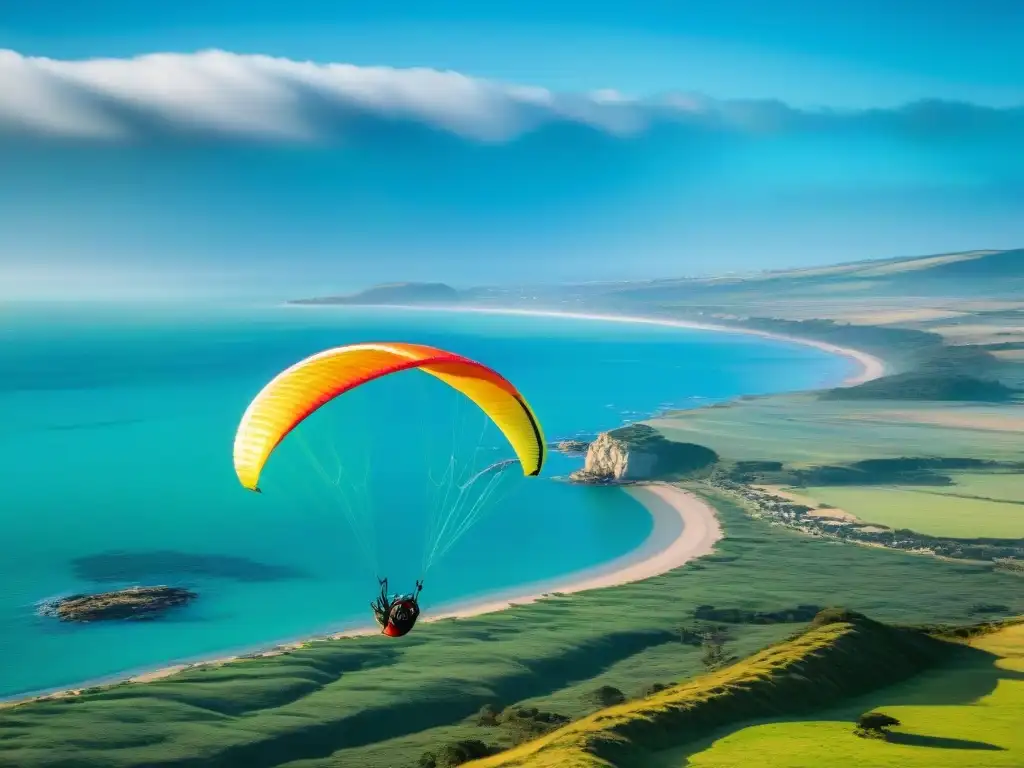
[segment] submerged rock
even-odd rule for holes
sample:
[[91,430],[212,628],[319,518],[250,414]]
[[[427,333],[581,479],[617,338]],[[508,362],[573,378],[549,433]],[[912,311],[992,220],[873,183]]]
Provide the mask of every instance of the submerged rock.
[[155,618],[167,610],[185,605],[197,597],[198,593],[182,588],[163,586],[135,587],[127,589],[87,595],[80,594],[54,600],[42,605],[40,611],[44,615],[52,616],[66,622],[84,622],[114,620],[142,620]]
[[557,452],[569,455],[585,455],[590,447],[590,443],[586,441],[577,439],[566,439],[555,442],[552,447]]

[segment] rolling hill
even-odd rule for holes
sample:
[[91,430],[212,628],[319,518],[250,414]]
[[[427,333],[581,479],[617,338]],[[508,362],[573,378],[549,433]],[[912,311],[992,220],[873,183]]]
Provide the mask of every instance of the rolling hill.
[[606,298],[633,303],[703,300],[769,293],[775,296],[820,297],[823,291],[846,299],[858,296],[982,296],[989,299],[1024,296],[1024,248],[1005,251],[981,251],[854,262],[826,267],[765,272],[731,277],[666,281],[621,285],[606,291]]
[[600,282],[558,285],[515,286],[482,286],[460,291],[442,283],[398,283],[375,286],[355,294],[297,299],[292,304],[368,305],[373,304],[417,304],[448,305],[458,303],[503,306],[533,305],[566,309],[600,308],[618,310],[689,304],[717,309],[730,306],[764,303],[766,297],[821,300],[831,297],[843,303],[861,298],[944,297],[999,299],[1018,299],[1024,296],[1024,249],[978,251],[858,261],[821,267],[769,271],[702,278],[684,278],[629,282]]
[[311,305],[406,305],[416,304],[445,305],[460,302],[461,296],[457,290],[443,283],[405,282],[379,285],[356,293],[347,295],[320,297],[293,300],[288,303]]
[[[784,753],[770,757],[767,764],[830,765],[837,755],[856,754],[866,740],[882,754],[858,754],[858,765],[936,765],[928,756],[938,748],[997,754],[997,760],[974,762],[945,761],[941,764],[1018,766],[1022,747],[1012,715],[1020,697],[1021,620],[962,629],[962,634],[887,626],[849,612],[825,611],[806,632],[740,662],[645,697],[607,708],[496,756],[465,763],[474,768],[604,768],[615,766],[670,768],[693,764],[689,757],[728,732],[756,722],[817,728],[804,741],[833,740],[812,762],[784,759],[802,747],[798,741],[784,744]],[[927,670],[936,670],[921,712],[899,713],[938,735],[909,733],[902,730],[872,739],[857,739],[852,728],[858,713],[870,710],[871,696],[885,702],[887,692],[899,699],[901,682],[922,680]],[[774,745],[767,741],[737,751],[728,766],[762,764]],[[834,724],[816,721],[815,715],[850,700],[861,705]],[[984,735],[1001,743],[944,737],[942,731]],[[971,709],[972,698],[986,697],[987,713]],[[944,687],[941,682],[956,675],[961,678]],[[699,762],[703,765],[727,765],[723,762]],[[968,727],[955,728],[968,717]]]

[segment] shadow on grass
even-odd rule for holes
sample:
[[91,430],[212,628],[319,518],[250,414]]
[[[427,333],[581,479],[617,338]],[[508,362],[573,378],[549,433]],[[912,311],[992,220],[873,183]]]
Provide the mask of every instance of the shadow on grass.
[[[695,740],[681,739],[676,747],[660,748],[651,751],[663,755],[665,765],[689,765],[689,757],[710,748],[716,741],[750,727],[783,722],[811,722],[836,721],[852,725],[860,713],[896,706],[957,706],[968,705],[994,693],[1000,682],[1008,680],[1024,680],[1024,673],[998,666],[1000,657],[985,650],[965,645],[952,647],[946,660],[931,668],[924,666],[919,673],[863,694],[850,696],[824,707],[796,705],[789,716],[773,716],[738,719]],[[1004,748],[984,742],[927,736],[909,733],[890,732],[886,740],[890,743],[932,748],[1005,752]]]
[[899,744],[909,746],[940,749],[994,751],[1007,751],[1004,747],[985,742],[951,738],[930,736],[908,733],[890,732],[886,738],[887,743]]
[[293,652],[285,659],[280,657],[254,658],[239,664],[230,664],[219,667],[202,667],[184,672],[172,679],[150,683],[145,686],[118,686],[100,691],[90,698],[95,701],[131,703],[134,699],[143,704],[156,700],[179,703],[210,714],[214,720],[224,717],[237,717],[286,706],[336,682],[346,675],[367,669],[382,670],[398,662],[402,656],[395,649],[378,646],[354,647],[346,653],[330,653],[323,649]]
[[[908,705],[927,706],[960,705],[970,704],[993,693],[1001,681],[1024,681],[1024,673],[998,666],[999,657],[985,650],[963,645],[953,653],[947,663],[932,670],[930,674],[948,677],[951,684],[941,690],[932,685],[901,685],[891,688],[883,689],[879,693],[886,696],[885,706]],[[877,695],[870,698],[872,702],[877,701]]]
[[217,754],[162,762],[167,767],[268,768],[303,759],[325,758],[342,749],[351,749],[457,722],[475,713],[484,703],[513,702],[533,696],[549,694],[575,682],[593,677],[614,662],[653,646],[676,641],[675,634],[667,632],[633,632],[614,634],[572,649],[558,657],[522,663],[524,670],[520,674],[490,681],[490,690],[466,689],[453,696],[453,689],[459,687],[460,680],[447,680],[443,685],[417,691],[416,699],[362,710],[352,713],[341,711],[336,716],[296,729],[269,735],[264,739],[226,747]]

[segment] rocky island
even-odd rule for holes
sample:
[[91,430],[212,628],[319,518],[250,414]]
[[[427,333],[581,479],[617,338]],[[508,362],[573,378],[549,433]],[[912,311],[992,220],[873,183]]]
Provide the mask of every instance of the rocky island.
[[46,602],[40,608],[40,613],[67,622],[86,622],[116,620],[146,620],[156,618],[168,610],[186,605],[199,595],[195,592],[182,588],[163,586],[137,587],[95,594],[79,594]]
[[379,285],[353,294],[292,300],[290,304],[315,305],[412,305],[416,304],[445,305],[457,303],[461,297],[460,292],[445,283],[430,283],[404,282]]
[[677,479],[711,467],[718,462],[718,455],[710,449],[700,445],[669,441],[654,428],[644,424],[635,424],[600,434],[587,448],[585,466],[569,475],[573,482],[589,484],[619,484],[658,479]]
[[590,442],[578,439],[563,439],[552,443],[549,447],[553,450],[566,455],[575,456],[582,456],[586,454],[590,446]]

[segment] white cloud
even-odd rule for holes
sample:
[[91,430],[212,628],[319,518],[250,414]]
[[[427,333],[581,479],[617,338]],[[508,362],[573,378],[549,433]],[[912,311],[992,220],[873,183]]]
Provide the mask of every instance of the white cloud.
[[[477,141],[504,142],[549,123],[560,122],[588,126],[617,136],[633,136],[659,120],[718,129],[756,133],[804,127],[814,129],[841,121],[860,121],[902,130],[922,130],[920,109],[855,112],[803,112],[776,101],[718,101],[697,95],[671,94],[655,100],[638,100],[609,89],[583,94],[559,94],[542,88],[485,81],[449,71],[326,64],[215,51],[186,54],[158,53],[133,58],[66,61],[26,56],[0,49],[0,134],[104,140],[188,134],[294,141],[343,140],[362,119],[412,121]],[[960,132],[973,125],[990,126],[1008,116],[1019,127],[1022,110],[990,110],[963,104],[937,104],[928,114],[928,131],[948,123]]]
[[129,59],[57,60],[24,56],[0,49],[0,130],[100,139],[127,136],[161,125],[172,130],[311,141],[344,134],[344,123],[363,115],[416,121],[469,138],[486,141],[507,141],[546,122],[563,120],[589,125],[614,133],[632,133],[645,127],[640,105],[622,98],[560,96],[543,89],[495,83],[448,71],[326,64],[214,51],[191,54],[152,54]]

